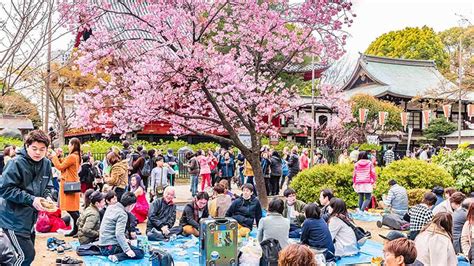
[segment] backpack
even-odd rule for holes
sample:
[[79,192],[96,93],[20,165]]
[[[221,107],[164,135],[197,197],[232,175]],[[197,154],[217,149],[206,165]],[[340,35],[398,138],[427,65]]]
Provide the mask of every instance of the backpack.
[[97,167],[93,165],[92,164],[90,169],[91,173],[91,174],[94,179],[99,178],[101,177],[99,176],[101,176]]
[[150,250],[150,261],[152,266],[174,266],[174,261],[171,255],[167,252],[163,250],[157,249],[154,249]]
[[278,240],[271,238],[261,241],[260,245],[262,249],[262,256],[261,260],[260,265],[267,266],[278,266],[279,252],[282,250]]
[[152,161],[151,159],[147,159],[145,162],[145,163],[142,169],[141,170],[142,177],[149,177],[151,174],[152,167],[151,166]]
[[363,228],[355,226],[352,222],[347,220],[348,219],[340,219],[349,226],[354,231],[356,238],[357,241],[359,245],[360,246],[364,245],[367,239],[371,238],[371,233],[367,231],[366,232]]
[[288,176],[289,172],[289,168],[287,163],[284,159],[280,160],[282,161],[282,174],[284,177]]

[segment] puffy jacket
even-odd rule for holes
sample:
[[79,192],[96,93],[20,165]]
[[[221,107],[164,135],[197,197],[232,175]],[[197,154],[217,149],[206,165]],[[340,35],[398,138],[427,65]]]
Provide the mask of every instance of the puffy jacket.
[[225,217],[231,217],[238,221],[239,224],[245,227],[252,229],[254,221],[255,219],[257,227],[262,216],[262,209],[260,203],[256,197],[253,194],[250,199],[246,200],[242,197],[240,197],[233,201],[231,205],[227,211]]
[[270,172],[271,176],[281,176],[282,174],[282,159],[278,157],[274,156],[273,155],[270,159]]
[[122,160],[111,167],[110,173],[110,177],[105,180],[107,184],[111,186],[120,188],[125,189],[128,184],[128,172],[129,168],[128,163],[126,160]]
[[222,176],[225,177],[230,177],[234,176],[234,160],[233,158],[229,158],[228,162],[226,164],[226,161],[224,157],[222,156],[220,159],[218,167],[221,169]]
[[180,226],[183,226],[190,225],[196,229],[199,230],[200,226],[199,222],[201,218],[208,218],[209,216],[208,208],[207,206],[203,209],[202,216],[198,218],[198,220],[195,219],[194,214],[194,204],[192,203],[188,203],[185,207],[183,211],[183,213],[180,220]]
[[93,205],[89,205],[81,215],[78,220],[78,239],[81,244],[86,244],[94,242],[99,236],[100,222],[100,214],[98,208]]
[[146,232],[148,232],[155,228],[160,231],[163,226],[168,225],[168,228],[172,228],[175,222],[176,218],[176,204],[169,204],[162,198],[156,198],[150,206],[147,223],[147,227]]
[[353,180],[354,185],[363,184],[374,184],[376,180],[376,174],[375,169],[373,165],[370,160],[359,160],[355,165],[354,167]]
[[27,153],[25,149],[21,149],[19,153],[9,162],[4,170],[0,183],[0,228],[8,229],[17,232],[30,234],[38,216],[38,211],[32,205],[35,197],[52,197],[51,191],[53,191],[51,162],[46,158],[44,158],[38,162],[34,161]]
[[294,153],[290,155],[288,160],[289,174],[290,175],[294,176],[295,175],[300,171],[299,158],[297,154]]
[[261,164],[263,175],[266,178],[270,177],[270,160],[266,158],[261,158]]

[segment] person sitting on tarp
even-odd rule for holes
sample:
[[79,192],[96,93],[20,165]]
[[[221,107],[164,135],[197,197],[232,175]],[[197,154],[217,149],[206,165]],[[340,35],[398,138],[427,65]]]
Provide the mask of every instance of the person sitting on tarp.
[[146,233],[149,241],[157,241],[170,239],[174,235],[180,234],[182,230],[181,227],[173,227],[176,219],[176,206],[173,201],[175,196],[175,187],[167,186],[164,191],[162,198],[155,198],[150,207],[148,217]]
[[180,220],[180,224],[183,228],[183,235],[187,236],[191,234],[199,238],[199,233],[200,225],[199,223],[202,218],[209,218],[208,208],[207,204],[209,199],[209,195],[205,192],[199,192],[193,200],[192,203],[187,204],[184,208],[182,216]]
[[395,180],[391,179],[388,183],[390,187],[387,195],[380,204],[384,209],[388,209],[392,213],[398,215],[402,219],[408,211],[408,198],[406,189],[398,184]]
[[100,215],[99,211],[105,207],[105,195],[99,191],[95,191],[89,196],[90,204],[86,208],[79,218],[78,223],[78,239],[80,244],[86,244],[94,242],[99,237],[100,221]]
[[301,228],[302,224],[305,220],[304,209],[306,205],[303,201],[297,199],[296,191],[291,188],[287,188],[284,192],[285,202],[283,214],[284,217],[290,220],[290,227],[289,238],[300,238],[301,234]]
[[131,211],[135,205],[136,201],[136,196],[130,192],[125,192],[118,203],[108,206],[104,215],[100,228],[99,240],[97,244],[99,246],[101,254],[104,256],[108,256],[109,260],[116,262],[131,259],[142,259],[144,256],[144,251],[136,247],[129,245],[125,232],[128,216],[127,212]]
[[254,219],[258,227],[262,214],[262,210],[261,205],[259,201],[253,194],[254,188],[252,184],[247,183],[242,186],[242,196],[233,201],[230,207],[227,211],[225,216],[233,218],[238,221],[239,227],[239,234],[242,238],[249,234],[253,227]]

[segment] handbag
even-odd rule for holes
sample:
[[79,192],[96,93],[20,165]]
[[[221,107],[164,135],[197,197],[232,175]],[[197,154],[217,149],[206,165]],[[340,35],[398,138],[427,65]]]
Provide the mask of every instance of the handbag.
[[74,193],[81,192],[81,183],[79,182],[65,182],[63,187],[64,193],[69,194]]
[[360,246],[364,245],[367,239],[371,238],[371,233],[367,231],[366,231],[362,228],[355,225],[350,221],[346,220],[348,219],[341,218],[341,220],[349,226],[354,231],[356,238],[357,241],[359,245]]

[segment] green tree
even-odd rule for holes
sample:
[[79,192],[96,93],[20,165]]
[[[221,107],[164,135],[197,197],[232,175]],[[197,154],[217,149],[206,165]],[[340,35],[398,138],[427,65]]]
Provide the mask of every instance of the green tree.
[[378,121],[378,112],[388,112],[388,119],[386,119],[384,130],[389,131],[393,131],[401,129],[401,125],[400,114],[403,110],[391,102],[380,100],[370,95],[364,94],[357,94],[351,98],[352,102],[352,110],[354,117],[359,117],[359,109],[363,108],[369,110],[365,127],[368,130],[375,130],[380,129],[380,126],[373,128],[375,121]]
[[448,121],[447,122],[445,117],[442,117],[432,120],[429,124],[427,129],[423,131],[424,136],[431,139],[439,139],[441,136],[449,134],[453,132],[457,129],[457,125],[454,123]]
[[26,98],[22,95],[11,91],[7,94],[3,96],[0,96],[0,114],[26,115],[30,119],[32,120],[33,124],[36,128],[41,127],[42,121],[41,123],[41,118],[35,105],[33,104]]
[[438,68],[442,70],[448,69],[449,65],[449,55],[444,49],[443,43],[438,35],[429,26],[424,26],[422,27],[408,27],[402,30],[393,31],[383,34],[370,44],[365,53],[372,55],[389,57],[394,58],[415,59],[434,60]]

